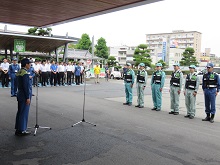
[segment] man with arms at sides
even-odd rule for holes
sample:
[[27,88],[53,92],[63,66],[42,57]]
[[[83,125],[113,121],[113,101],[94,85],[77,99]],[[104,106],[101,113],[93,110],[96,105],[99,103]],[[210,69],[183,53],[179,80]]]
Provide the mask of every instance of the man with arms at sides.
[[21,60],[21,67],[22,67],[16,75],[18,80],[18,92],[17,97],[18,105],[18,109],[16,117],[15,130],[16,128],[15,135],[19,136],[23,136],[31,134],[27,130],[28,117],[29,113],[31,98],[32,95],[31,90],[30,80],[28,72],[29,68],[30,70],[30,65],[31,63],[28,58]]
[[151,83],[152,96],[154,107],[150,110],[154,110],[159,111],[161,110],[162,102],[162,90],[164,86],[165,80],[165,72],[160,69],[162,69],[162,65],[161,63],[157,63],[156,66],[156,71],[152,74]]
[[[207,66],[207,74],[206,72],[203,76],[202,84],[202,88],[204,92],[205,102],[205,109],[206,115],[207,115],[205,119],[202,119],[202,121],[210,121],[212,124],[214,121],[214,119],[216,111],[216,105],[215,100],[216,102],[216,96],[218,95],[220,88],[220,81],[219,76],[217,73],[213,72],[213,67],[215,66],[211,63],[208,63]],[[211,113],[211,118],[210,116]]]
[[179,63],[177,63],[173,65],[174,69],[174,71],[171,76],[170,85],[170,90],[171,112],[170,110],[169,114],[178,115],[179,115],[179,100],[182,87],[183,77],[183,73],[181,71],[179,65],[180,67]]
[[137,89],[137,97],[138,95],[137,101],[137,105],[134,107],[143,108],[144,108],[144,90],[146,86],[147,80],[147,76],[148,76],[146,71],[145,70],[145,65],[144,63],[140,63],[139,66],[140,67],[137,73],[137,79],[136,83]]
[[8,75],[9,73],[9,78],[11,81],[11,97],[16,97],[17,95],[17,79],[16,74],[20,69],[20,67],[17,63],[17,58],[13,58],[13,63],[9,66],[9,70]]
[[185,99],[185,103],[187,110],[187,115],[183,117],[187,118],[192,119],[195,117],[196,105],[196,97],[199,87],[200,82],[199,78],[196,73],[195,70],[196,66],[195,65],[191,65],[189,66],[190,72],[191,73],[187,74],[186,79],[184,90]]
[[125,89],[126,97],[126,102],[122,104],[124,105],[132,106],[130,105],[132,105],[133,95],[133,86],[135,78],[135,74],[133,70],[132,69],[131,63],[127,63],[126,66],[127,64],[127,71],[124,76]]

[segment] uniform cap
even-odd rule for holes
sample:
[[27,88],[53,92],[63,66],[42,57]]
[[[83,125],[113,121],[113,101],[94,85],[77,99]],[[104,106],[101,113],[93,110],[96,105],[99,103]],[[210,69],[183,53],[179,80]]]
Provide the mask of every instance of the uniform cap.
[[14,58],[11,60],[16,61],[17,61],[17,58]]
[[180,64],[178,63],[174,63],[173,66],[180,66]]
[[125,65],[130,66],[131,66],[131,63],[128,63]]
[[215,66],[211,63],[208,63],[206,67],[210,67],[213,68]]
[[190,65],[189,68],[191,68],[195,69],[197,67],[194,65]]
[[31,63],[29,59],[26,58],[21,60],[21,65],[25,65]]
[[157,63],[156,66],[162,67],[162,64],[161,63]]
[[145,64],[144,63],[140,63],[139,66],[145,67]]

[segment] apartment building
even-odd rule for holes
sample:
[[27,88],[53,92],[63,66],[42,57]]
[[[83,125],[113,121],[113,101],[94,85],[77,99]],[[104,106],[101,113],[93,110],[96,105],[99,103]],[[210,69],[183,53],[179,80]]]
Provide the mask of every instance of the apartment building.
[[132,62],[133,60],[134,51],[136,47],[127,46],[123,45],[124,46],[119,46],[109,47],[109,56],[114,56],[119,63],[119,65],[125,65],[127,61]]
[[164,43],[166,43],[166,47],[165,56],[164,58],[166,62],[169,62],[169,55],[170,49],[174,48],[181,49],[185,50],[185,48],[190,47],[194,49],[195,51],[194,55],[195,55],[197,60],[199,61],[200,57],[201,47],[201,41],[202,33],[196,31],[192,31],[174,30],[176,31],[172,31],[172,33],[166,33],[150,34],[146,34],[146,43],[151,51],[151,55],[154,56],[155,54],[155,49],[160,48],[162,49],[162,52],[160,53],[164,53]]

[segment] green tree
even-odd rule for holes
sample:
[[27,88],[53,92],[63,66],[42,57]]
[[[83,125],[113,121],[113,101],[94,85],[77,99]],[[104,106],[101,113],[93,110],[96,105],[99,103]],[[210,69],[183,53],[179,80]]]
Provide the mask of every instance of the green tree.
[[90,54],[92,49],[91,46],[92,43],[88,34],[84,33],[85,34],[82,34],[81,38],[76,46],[77,49],[86,50],[88,50],[89,48]]
[[77,47],[77,45],[72,43],[69,43],[68,46],[69,49],[76,49]]
[[28,30],[28,34],[35,35],[37,35],[37,32],[38,28],[36,27],[32,27],[34,28],[29,28]]
[[183,57],[180,62],[181,67],[182,66],[197,65],[198,65],[198,63],[195,56],[194,57],[194,52],[195,52],[193,48],[186,48],[182,55]]
[[29,28],[28,30],[28,34],[34,35],[45,36],[49,36],[49,34],[52,30],[52,28],[39,28],[35,27],[33,28]]
[[94,53],[95,53],[96,56],[101,58],[108,59],[109,54],[108,49],[108,47],[106,45],[106,40],[105,39],[101,37],[102,38],[99,38],[96,45],[95,46],[96,49]]
[[134,58],[133,61],[135,61],[135,66],[137,66],[141,63],[142,63],[146,64],[144,65],[150,67],[151,65],[152,60],[151,59],[150,55],[148,54],[149,52],[148,48],[147,50],[147,45],[145,44],[140,44],[135,50],[133,57]]
[[107,62],[109,66],[117,66],[115,65],[119,62],[117,62],[115,57],[113,56],[109,56]]

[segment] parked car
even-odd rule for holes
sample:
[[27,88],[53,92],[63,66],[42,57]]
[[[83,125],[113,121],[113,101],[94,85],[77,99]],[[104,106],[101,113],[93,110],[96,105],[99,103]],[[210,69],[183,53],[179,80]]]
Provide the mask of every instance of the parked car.
[[121,73],[119,69],[120,68],[114,67],[110,67],[109,70],[109,74],[111,79],[121,79]]
[[[198,76],[200,80],[200,86],[202,84],[202,80],[203,76],[207,71],[207,69],[205,69],[203,70],[199,72],[198,71]],[[217,73],[220,77],[220,67],[214,67],[213,70],[213,72]]]

